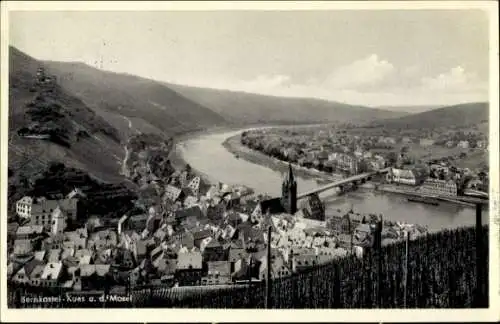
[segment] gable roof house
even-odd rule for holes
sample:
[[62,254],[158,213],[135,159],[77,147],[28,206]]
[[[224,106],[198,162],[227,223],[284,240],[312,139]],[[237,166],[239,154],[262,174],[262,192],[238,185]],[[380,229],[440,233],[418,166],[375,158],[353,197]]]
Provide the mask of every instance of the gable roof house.
[[175,211],[175,218],[177,223],[179,224],[190,216],[194,216],[198,219],[200,219],[204,218],[204,216],[200,206],[196,205],[191,207],[183,209],[179,209]]
[[200,248],[203,241],[205,241],[205,239],[210,238],[212,235],[212,231],[209,229],[202,229],[204,230],[200,230],[193,232],[193,236],[194,244],[196,247]]
[[75,273],[75,277],[78,277],[81,284],[82,290],[101,289],[109,284],[111,279],[110,266],[109,264],[88,264],[84,265],[81,265]]
[[61,260],[61,254],[62,250],[60,249],[52,249],[48,251],[48,262],[57,262]]
[[198,204],[198,199],[194,196],[190,195],[186,197],[183,202],[183,206],[186,208],[189,208],[194,206]]
[[28,225],[24,226],[19,226],[16,228],[15,235],[17,239],[30,239],[40,235],[43,233],[44,227],[41,225]]
[[88,247],[91,248],[95,247],[96,250],[106,249],[107,248],[116,247],[118,244],[118,238],[115,231],[109,230],[104,230],[92,234],[88,241]]
[[14,249],[13,253],[16,255],[24,255],[32,252],[33,250],[33,248],[31,240],[27,239],[24,239],[20,240],[15,240],[14,243]]
[[414,173],[412,170],[391,168],[389,173],[388,176],[391,181],[396,183],[408,185],[416,185],[417,183],[417,178],[416,178]]
[[169,258],[166,254],[162,253],[161,255],[154,260],[153,261],[153,265],[156,269],[157,273],[161,276],[170,275],[174,275],[177,269],[177,259],[173,259]]
[[41,284],[41,285],[46,286],[55,286],[57,285],[62,274],[62,267],[63,267],[61,262],[51,262],[47,263],[41,275],[40,279],[42,283]]
[[202,269],[202,254],[198,251],[191,252],[183,252],[178,254],[176,273],[175,276],[177,281],[182,285],[195,285],[201,283]]
[[231,269],[229,261],[212,261],[208,263],[208,268],[207,275],[201,279],[201,285],[214,285],[227,284],[231,282]]
[[45,268],[45,263],[38,263],[33,269],[31,272],[31,274],[29,276],[31,286],[39,286],[42,284],[41,279],[41,277]]
[[65,242],[64,243],[68,242],[72,242],[75,249],[82,249],[86,247],[87,245],[87,239],[86,230],[79,230],[81,231],[76,230],[78,231],[65,232],[64,234],[65,238]]
[[216,240],[211,240],[207,245],[204,250],[203,253],[203,262],[218,261],[227,261],[228,254],[227,251],[221,243]]
[[45,262],[34,259],[32,259],[26,263],[19,268],[19,269],[12,278],[11,280],[16,283],[21,284],[29,284],[31,280],[31,276],[36,267],[41,265],[43,267],[45,266]]

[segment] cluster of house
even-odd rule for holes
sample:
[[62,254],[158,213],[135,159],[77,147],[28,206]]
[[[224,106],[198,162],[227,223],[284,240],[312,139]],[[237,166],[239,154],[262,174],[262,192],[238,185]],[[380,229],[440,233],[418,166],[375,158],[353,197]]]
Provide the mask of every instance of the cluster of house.
[[[319,168],[328,171],[334,170],[345,171],[355,174],[361,172],[379,170],[387,166],[387,155],[374,153],[379,149],[392,149],[398,144],[407,145],[416,144],[422,147],[436,146],[436,141],[431,138],[418,138],[407,136],[394,137],[386,136],[367,136],[351,135],[330,129],[319,128],[315,129],[309,129],[293,131],[280,129],[274,129],[254,130],[243,133],[241,140],[243,144],[271,155],[276,155],[288,161],[296,163],[302,166]],[[487,144],[479,134],[472,145],[469,140],[448,140],[444,145],[448,147],[458,147],[464,149],[473,147],[486,148]]]
[[[467,168],[462,169],[448,166],[444,163],[439,164],[432,164],[428,166],[409,167],[405,169],[390,168],[385,180],[390,183],[412,186],[418,186],[418,190],[425,194],[444,196],[455,196],[459,195],[462,189],[478,189],[476,190],[487,192],[488,182],[488,172],[473,172]],[[462,181],[466,179],[466,183]]]
[[[296,163],[301,166],[311,168],[315,168],[329,172],[336,170],[356,174],[360,172],[373,171],[383,169],[386,165],[386,159],[380,154],[375,154],[367,149],[367,144],[358,136],[349,137],[347,136],[323,136],[323,133],[314,134],[312,137],[303,135],[295,136],[287,134],[283,135],[278,132],[269,132],[266,130],[256,130],[243,133],[241,141],[243,144],[271,155],[275,152],[281,158],[290,162]],[[395,144],[394,139],[390,138],[382,137],[376,140],[380,147]],[[376,147],[373,143],[369,142],[371,147]]]
[[[303,133],[297,133],[287,130],[253,130],[242,134],[241,142],[251,148],[260,150],[266,153],[279,152],[278,157],[309,168],[317,168],[327,172],[341,171],[353,174],[380,170],[392,165],[390,171],[387,175],[386,180],[391,183],[413,186],[420,186],[421,192],[438,195],[455,196],[460,193],[461,179],[468,177],[468,182],[464,185],[473,189],[487,188],[487,175],[481,179],[478,172],[473,172],[467,169],[459,169],[448,166],[444,163],[427,166],[416,166],[405,153],[396,154],[395,161],[390,162],[383,155],[372,152],[367,148],[390,147],[397,143],[396,138],[383,136],[374,136],[363,138],[356,136],[348,136],[321,129],[317,131],[308,130]],[[434,145],[433,139],[420,139],[420,146]],[[414,143],[414,139],[404,135],[400,140],[404,144]],[[466,141],[458,142],[459,147],[468,147]],[[432,176],[437,172],[444,176]]]
[[[354,248],[358,249],[369,248],[372,227],[361,222],[353,222],[349,227],[341,226],[346,218],[338,218],[338,226],[328,227],[324,221],[324,209],[320,202],[310,202],[295,212],[289,213],[281,207],[270,213],[270,208],[278,208],[278,199],[265,199],[251,195],[246,196],[237,188],[222,184],[212,185],[206,190],[200,190],[200,178],[195,176],[190,179],[181,179],[185,186],[166,185],[164,200],[166,204],[150,207],[147,213],[126,215],[117,220],[107,222],[90,217],[83,226],[75,227],[70,220],[78,215],[78,204],[81,194],[77,189],[59,201],[26,196],[17,202],[16,209],[19,217],[26,220],[23,225],[9,222],[8,234],[9,250],[8,275],[12,284],[60,288],[74,291],[101,289],[106,286],[119,287],[130,287],[146,285],[187,286],[233,284],[241,281],[262,280],[267,274],[267,231],[271,226],[271,273],[273,277],[280,277],[345,255]],[[293,206],[293,175],[289,174],[288,180],[284,182],[284,194]],[[400,236],[396,231],[386,230],[391,238],[396,239]]]

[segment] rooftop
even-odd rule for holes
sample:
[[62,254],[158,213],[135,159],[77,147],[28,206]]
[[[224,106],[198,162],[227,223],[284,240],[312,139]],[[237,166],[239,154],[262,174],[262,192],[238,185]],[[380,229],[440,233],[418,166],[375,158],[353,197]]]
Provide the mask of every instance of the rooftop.
[[51,280],[56,280],[59,276],[61,272],[62,268],[62,263],[60,262],[49,262],[45,267],[43,272],[41,276],[42,279]]

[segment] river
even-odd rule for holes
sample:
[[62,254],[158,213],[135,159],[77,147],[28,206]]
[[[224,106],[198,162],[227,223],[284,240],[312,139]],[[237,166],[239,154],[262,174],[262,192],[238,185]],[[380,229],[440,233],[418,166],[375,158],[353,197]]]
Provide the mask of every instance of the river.
[[[210,181],[244,185],[252,188],[259,193],[267,193],[273,196],[281,195],[282,174],[267,167],[249,162],[241,158],[237,158],[225,148],[222,144],[226,139],[241,132],[240,130],[199,135],[185,140],[177,145],[177,149],[185,161],[198,171],[205,175]],[[326,215],[332,214],[337,209],[345,210],[353,206],[354,212],[365,213],[382,213],[385,219],[423,225],[428,227],[430,231],[436,231],[448,228],[473,225],[475,221],[475,212],[473,208],[461,206],[449,203],[442,203],[436,206],[408,202],[405,197],[395,194],[382,193],[367,189],[360,189],[342,196],[336,196],[334,192],[326,192],[320,196],[326,204]],[[303,192],[320,186],[315,180],[310,178],[297,176],[298,192]],[[483,211],[483,223],[488,222],[488,213]]]

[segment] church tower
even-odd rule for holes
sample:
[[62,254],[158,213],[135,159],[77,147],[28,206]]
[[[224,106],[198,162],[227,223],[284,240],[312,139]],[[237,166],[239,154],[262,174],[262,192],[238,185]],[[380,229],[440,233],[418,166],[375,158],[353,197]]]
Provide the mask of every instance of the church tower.
[[51,216],[52,216],[51,232],[54,236],[55,235],[63,233],[63,232],[66,227],[66,218],[64,213],[60,208],[58,205],[57,207],[53,212]]
[[285,209],[288,213],[294,215],[297,211],[297,184],[293,174],[292,166],[289,164],[288,174],[286,175],[282,184],[282,204]]

